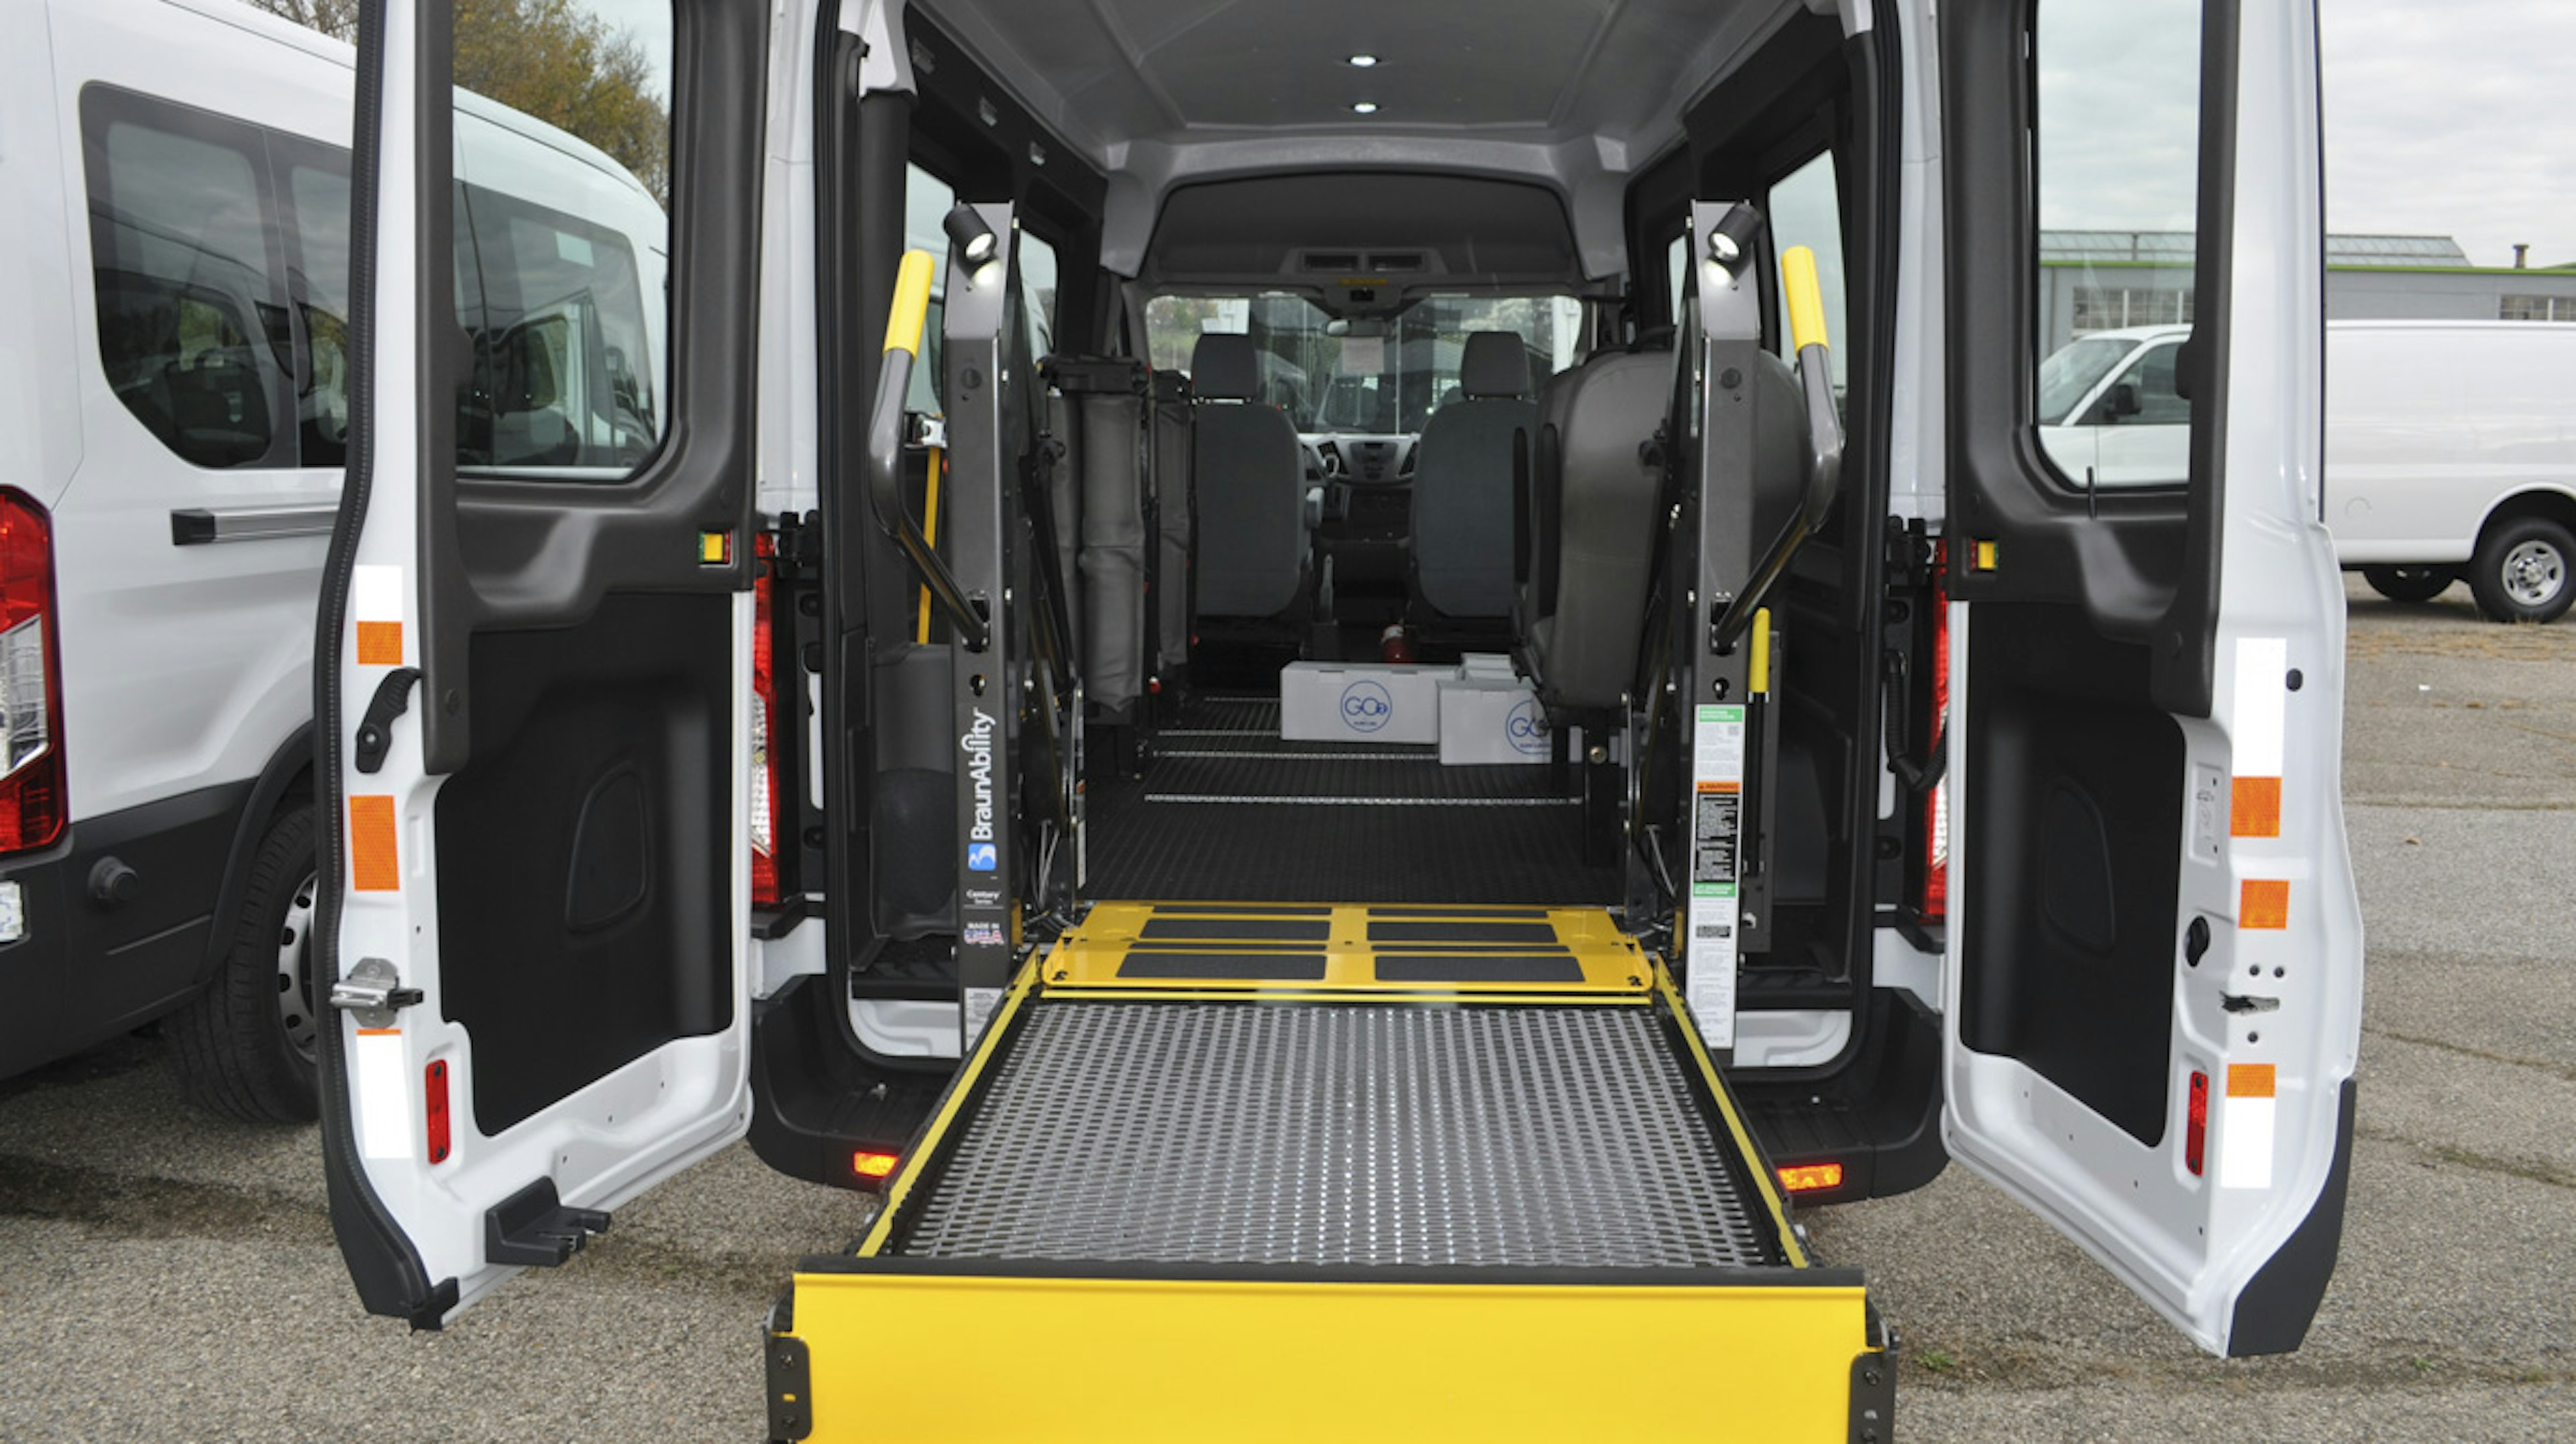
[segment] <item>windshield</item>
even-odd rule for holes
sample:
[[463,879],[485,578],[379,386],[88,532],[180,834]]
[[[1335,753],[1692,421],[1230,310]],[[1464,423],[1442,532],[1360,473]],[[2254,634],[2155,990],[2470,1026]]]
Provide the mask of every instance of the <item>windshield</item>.
[[1150,359],[1157,368],[1187,371],[1198,336],[1212,331],[1252,335],[1261,367],[1261,400],[1282,407],[1300,432],[1418,433],[1432,409],[1456,397],[1460,359],[1468,336],[1481,330],[1517,333],[1531,357],[1531,397],[1545,378],[1572,365],[1579,353],[1583,306],[1572,296],[1477,297],[1439,294],[1418,299],[1393,318],[1353,320],[1337,335],[1327,333],[1334,317],[1303,295],[1272,293],[1252,296],[1170,295],[1153,298],[1147,308]]
[[2114,366],[2134,348],[2134,341],[2095,338],[2075,340],[2043,361],[2038,372],[2038,418],[2041,425],[2070,425],[2076,420],[2069,413]]

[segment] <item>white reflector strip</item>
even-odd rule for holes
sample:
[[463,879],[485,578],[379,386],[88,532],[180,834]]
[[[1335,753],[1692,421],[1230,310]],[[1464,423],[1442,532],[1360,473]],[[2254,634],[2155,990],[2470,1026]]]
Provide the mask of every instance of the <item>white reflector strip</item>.
[[2248,637],[2238,642],[2232,736],[2234,749],[2232,771],[2236,777],[2280,777],[2284,775],[2287,645],[2285,637]]
[[2246,1097],[2228,1096],[2222,1106],[2220,1141],[2219,1184],[2227,1189],[2268,1189],[2272,1181],[2277,1102],[2272,1096]]
[[402,622],[404,615],[404,569],[398,566],[361,564],[354,568],[351,592],[351,620],[359,622]]
[[401,1031],[359,1029],[352,1043],[354,1103],[363,1156],[372,1159],[406,1159],[412,1156],[413,1133],[409,1121],[409,1076]]

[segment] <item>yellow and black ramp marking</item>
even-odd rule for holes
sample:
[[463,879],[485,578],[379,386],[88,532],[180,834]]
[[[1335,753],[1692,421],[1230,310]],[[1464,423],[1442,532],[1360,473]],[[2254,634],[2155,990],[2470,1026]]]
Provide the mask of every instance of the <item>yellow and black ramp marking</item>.
[[1098,904],[1044,956],[1043,977],[1049,989],[1387,989],[1479,993],[1536,990],[1643,994],[1650,978],[1649,958],[1597,907],[1471,907],[1107,902]]
[[1666,974],[1599,909],[1103,904],[1020,975],[857,1249],[806,1261],[772,1330],[772,1390],[807,1438],[928,1440],[1847,1439],[1860,1379],[1884,1379],[1857,1273],[1813,1267]]

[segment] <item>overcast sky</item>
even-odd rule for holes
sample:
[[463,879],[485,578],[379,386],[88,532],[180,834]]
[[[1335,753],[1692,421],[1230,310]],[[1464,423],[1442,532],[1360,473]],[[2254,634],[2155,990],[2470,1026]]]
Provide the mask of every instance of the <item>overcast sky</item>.
[[2478,265],[2510,265],[2515,241],[2532,244],[2532,265],[2576,264],[2576,4],[2565,0],[2321,0],[2329,226],[2333,231],[2451,235]]
[[[2450,235],[2481,265],[2510,265],[2513,242],[2531,243],[2533,265],[2576,264],[2576,0],[2321,0],[2329,228],[2337,232]],[[2187,195],[2191,165],[2186,147],[2140,147],[2151,132],[2139,119],[2190,82],[2196,0],[2086,0],[2042,9],[2044,56],[2090,47],[2089,82],[2057,97],[2045,185],[2050,225],[2183,230],[2173,188]],[[670,46],[667,0],[583,0],[595,14],[634,35],[666,76]],[[2122,153],[2121,165],[2086,164],[2062,124],[2109,152]],[[2077,173],[2126,178],[2116,191],[2088,192]],[[2049,19],[2087,12],[2115,17],[2105,28]]]

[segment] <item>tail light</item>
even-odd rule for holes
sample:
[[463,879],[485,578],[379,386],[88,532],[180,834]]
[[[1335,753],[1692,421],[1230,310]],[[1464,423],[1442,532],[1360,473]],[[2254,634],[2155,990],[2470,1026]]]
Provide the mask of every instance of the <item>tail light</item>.
[[[1918,914],[1926,922],[1945,920],[1950,852],[1949,780],[1946,769],[1924,800],[1922,878]],[[1935,542],[1932,576],[1933,655],[1928,719],[1921,735],[1938,739],[1943,746],[1948,745],[1950,650],[1946,541]]]
[[1822,1191],[1841,1187],[1844,1181],[1844,1166],[1839,1162],[1822,1163],[1779,1167],[1776,1172],[1785,1192],[1793,1194]]
[[751,722],[751,870],[752,900],[755,907],[775,908],[781,899],[776,853],[779,797],[772,740],[776,733],[776,694],[773,664],[772,605],[775,535],[764,532],[755,536],[753,674],[754,698]]
[[49,520],[41,507],[20,492],[0,488],[0,853],[38,849],[54,843],[64,832],[67,814],[61,714],[60,655]]

